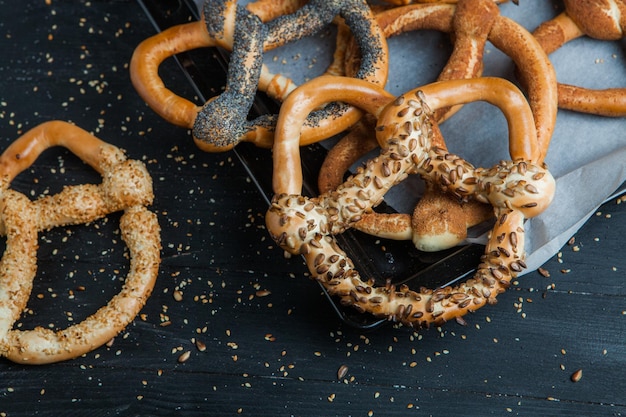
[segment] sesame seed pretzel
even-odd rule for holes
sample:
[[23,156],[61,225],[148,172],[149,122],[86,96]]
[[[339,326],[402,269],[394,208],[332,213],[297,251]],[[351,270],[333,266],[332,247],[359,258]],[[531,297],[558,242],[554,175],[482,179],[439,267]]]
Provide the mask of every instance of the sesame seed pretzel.
[[[533,33],[546,52],[550,54],[560,48],[566,43],[582,36],[588,36],[595,39],[604,40],[618,40],[623,38],[626,27],[626,2],[622,0],[564,0],[565,10],[554,18],[541,24]],[[594,90],[568,84],[558,83],[558,103],[561,108],[574,111],[613,117],[619,117],[626,116],[626,88],[610,88],[602,90]]]
[[[554,178],[539,161],[542,152],[537,141],[532,112],[523,94],[508,81],[497,78],[483,78],[443,81],[427,85],[406,93],[382,108],[380,104],[389,102],[389,93],[373,85],[351,78],[323,76],[306,83],[291,94],[281,108],[273,150],[274,160],[273,184],[275,195],[266,215],[267,230],[282,249],[294,254],[302,254],[313,277],[344,304],[353,306],[358,310],[417,327],[440,324],[495,302],[496,296],[508,287],[512,278],[524,268],[524,220],[540,213],[552,202],[555,186]],[[493,206],[496,221],[477,271],[474,277],[454,287],[412,290],[405,285],[397,288],[389,282],[382,285],[361,276],[333,236],[353,226],[362,216],[382,201],[386,192],[411,174],[418,174],[441,189],[462,199],[470,196]],[[342,101],[359,107],[377,117],[376,135],[385,144],[379,156],[372,159],[337,189],[312,198],[301,195],[302,181],[298,143],[300,127],[308,112],[330,99]],[[433,145],[431,109],[483,100],[499,107],[508,121],[510,161],[502,161],[490,169],[476,168],[461,158]]]
[[[160,262],[160,229],[156,216],[145,208],[153,201],[152,180],[143,162],[128,159],[120,149],[102,141],[76,126],[61,121],[51,121],[33,128],[10,145],[0,157],[0,232],[7,235],[6,251],[0,263],[0,355],[12,361],[27,364],[44,364],[75,358],[104,344],[125,328],[135,317],[144,305],[154,286]],[[125,211],[120,220],[122,237],[129,249],[131,259],[129,271],[122,289],[109,302],[83,321],[58,332],[38,326],[32,330],[11,329],[24,309],[31,292],[36,272],[37,232],[55,227],[91,222],[115,211]],[[9,188],[13,179],[32,164],[41,152],[52,146],[64,146],[102,175],[103,183],[66,186],[59,194],[46,196],[32,201],[22,194]]]
[[[247,120],[257,89],[267,92],[269,96],[282,101],[296,85],[285,76],[272,74],[262,61],[264,52],[317,32],[339,16],[345,20],[358,42],[362,57],[360,68],[356,76],[375,83],[385,84],[387,75],[387,47],[386,42],[365,0],[341,0],[281,1],[274,4],[264,1],[263,7],[239,7],[236,0],[205,0],[201,21],[173,27],[142,42],[135,51],[131,60],[130,75],[135,88],[146,102],[160,115],[174,124],[192,129],[195,143],[203,150],[213,152],[229,150],[241,141],[251,142],[260,147],[271,148],[276,115],[262,115],[253,120]],[[158,74],[158,66],[168,57],[187,50],[211,46],[218,46],[232,51],[228,67],[225,91],[199,107],[167,90]],[[342,104],[332,103],[310,115],[303,133],[303,144],[310,144],[337,134],[355,123],[361,116],[361,111]],[[262,11],[262,16],[255,15],[254,11]],[[339,52],[335,58],[343,56]]]
[[[452,54],[438,77],[438,81],[479,77],[482,73],[484,46],[489,39],[517,64],[528,87],[531,106],[535,116],[542,157],[538,162],[543,161],[555,125],[557,109],[555,72],[546,54],[528,31],[513,21],[501,16],[495,3],[490,0],[459,0],[457,5],[445,4],[418,4],[385,10],[375,15],[380,26],[387,38],[409,31],[432,30],[453,34],[454,41]],[[491,208],[474,200],[462,202],[439,190],[431,183],[427,183],[423,196],[416,205],[412,215],[404,213],[367,213],[352,227],[370,234],[400,240],[411,240],[419,250],[428,251],[442,250],[459,244],[466,239],[468,228],[484,222],[493,216]],[[331,149],[320,170],[318,183],[321,192],[336,188],[343,180],[344,173],[363,155],[380,145],[372,134],[364,135],[362,129],[346,136]],[[433,110],[432,120],[439,124],[451,116],[460,106]],[[356,49],[353,43],[347,48],[345,71],[349,75],[356,69],[352,58]],[[447,149],[446,145],[436,127],[433,132],[433,138],[438,148]]]

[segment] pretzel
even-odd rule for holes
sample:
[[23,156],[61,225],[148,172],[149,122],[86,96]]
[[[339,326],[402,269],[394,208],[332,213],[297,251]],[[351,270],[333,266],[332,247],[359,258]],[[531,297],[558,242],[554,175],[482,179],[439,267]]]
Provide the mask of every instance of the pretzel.
[[[456,6],[447,4],[420,4],[390,9],[377,14],[377,21],[387,38],[407,31],[422,30],[434,30],[454,34],[454,45],[452,54],[439,76],[438,81],[479,77],[482,72],[484,45],[488,39],[510,56],[523,70],[522,76],[528,86],[529,95],[536,118],[536,128],[539,133],[543,161],[552,134],[557,112],[556,90],[556,76],[546,54],[528,32],[514,22],[500,15],[497,6],[490,0],[460,0]],[[461,204],[452,197],[441,192],[427,182],[424,194],[417,204],[412,215],[401,213],[392,214],[366,213],[353,228],[383,237],[401,240],[411,239],[418,249],[426,251],[442,250],[459,244],[467,237],[467,229],[492,217],[492,209],[473,200]],[[334,188],[342,182],[344,173],[359,157],[376,146],[373,136],[365,137],[356,128],[337,144],[329,153],[320,171],[318,182],[321,192]],[[451,109],[445,108],[434,110],[433,120],[440,123],[448,118],[457,110],[458,106]],[[354,69],[354,45],[350,45],[346,54],[346,74],[350,75]],[[435,128],[434,135],[438,147],[446,149],[445,143]]]
[[[459,2],[459,0],[382,0],[386,3],[397,6],[404,6],[414,4],[435,4],[433,3],[442,4],[455,4]],[[495,4],[499,4],[507,2],[509,0],[492,0]],[[514,3],[517,3],[517,0],[513,0]]]
[[[296,85],[283,75],[274,75],[262,64],[263,52],[312,34],[333,21],[336,16],[341,16],[353,32],[363,55],[362,64],[357,76],[372,82],[385,84],[387,75],[387,45],[365,0],[312,0],[289,15],[282,13],[302,4],[301,0],[290,2],[284,0],[273,5],[266,1],[263,18],[274,18],[265,22],[248,9],[237,5],[235,0],[206,0],[201,21],[176,26],[143,41],[134,51],[130,68],[131,79],[140,96],[160,115],[173,124],[192,129],[195,143],[203,150],[213,152],[229,150],[241,141],[251,142],[260,147],[271,148],[276,115],[263,115],[251,121],[246,120],[257,88],[268,93],[270,97],[283,100]],[[193,49],[216,46],[232,50],[224,93],[209,100],[201,107],[176,95],[165,87],[158,74],[158,67],[165,59],[177,53]],[[359,110],[334,102],[311,115],[303,132],[303,145],[319,141],[342,131],[358,121],[361,115]],[[249,6],[254,11],[260,10]]]
[[[626,27],[626,3],[622,0],[564,0],[565,10],[554,18],[541,24],[533,33],[548,55],[555,51],[568,42],[585,35],[599,40],[618,40],[623,38]],[[612,88],[601,90],[594,90],[566,84],[558,83],[558,103],[561,108],[578,112],[614,117],[626,116],[626,88]]]
[[[65,122],[53,121],[37,126],[13,142],[0,157],[0,232],[7,235],[6,250],[0,263],[0,355],[12,361],[25,364],[44,364],[76,358],[103,345],[126,327],[143,307],[154,286],[160,262],[160,230],[156,216],[145,208],[153,202],[152,180],[143,163],[128,159],[121,150],[98,139],[80,128]],[[130,252],[130,268],[123,287],[108,303],[83,321],[57,332],[39,326],[32,330],[11,329],[28,302],[36,272],[37,232],[55,227],[91,222],[121,209],[120,230]],[[64,146],[102,175],[103,183],[66,186],[59,194],[46,196],[33,201],[9,187],[13,179],[32,164],[41,152],[52,146]]]
[[262,22],[267,22],[276,19],[282,15],[295,13],[300,8],[306,4],[309,0],[259,0],[246,4],[246,9],[260,18]]
[[[290,253],[303,255],[312,276],[344,304],[354,306],[357,310],[416,327],[440,324],[496,301],[496,296],[510,285],[510,280],[524,269],[524,220],[540,213],[552,202],[555,186],[554,179],[540,161],[542,151],[537,140],[532,112],[522,93],[508,81],[496,78],[443,81],[427,85],[403,94],[382,109],[380,103],[388,103],[390,94],[379,87],[351,78],[322,76],[303,84],[290,95],[281,108],[273,150],[274,160],[273,186],[275,194],[266,215],[266,223],[269,233],[279,246]],[[386,192],[411,174],[419,174],[427,181],[461,199],[473,198],[492,205],[496,220],[483,256],[474,277],[454,287],[412,290],[403,284],[398,288],[389,281],[382,285],[361,276],[333,236],[350,228],[366,213],[382,201]],[[312,198],[301,195],[302,179],[298,144],[301,125],[308,111],[330,100],[339,100],[359,107],[377,118],[376,135],[385,144],[379,156],[369,161],[337,189]],[[513,160],[502,161],[490,169],[476,168],[461,158],[432,145],[432,110],[482,99],[499,107],[505,116],[509,127],[509,150]]]

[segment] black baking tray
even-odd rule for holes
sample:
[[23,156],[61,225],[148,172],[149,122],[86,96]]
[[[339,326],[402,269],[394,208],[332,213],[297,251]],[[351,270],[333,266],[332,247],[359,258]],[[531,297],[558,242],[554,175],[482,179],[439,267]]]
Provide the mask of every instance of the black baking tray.
[[[404,284],[416,289],[423,285],[431,288],[449,285],[474,273],[480,257],[484,250],[484,245],[470,244],[443,251],[432,253],[418,251],[410,241],[383,240],[354,230],[349,230],[337,237],[339,244],[352,260],[362,276],[373,278],[378,285],[383,285],[388,280],[397,285]],[[179,54],[174,58],[201,100],[205,101],[222,88],[225,82],[229,53],[219,48],[206,48],[210,50],[194,50]],[[173,26],[199,19],[199,14],[195,3],[190,0],[137,0],[158,32]],[[241,143],[232,151],[248,172],[269,205],[272,194],[272,162],[270,150],[260,150],[250,143]],[[317,175],[327,151],[320,143],[301,148],[303,167],[303,194],[312,196],[317,194]],[[362,314],[351,308],[343,306],[322,287],[332,307],[342,321],[351,326],[363,329],[374,328],[388,321],[366,314]],[[259,92],[249,117],[253,118],[263,114],[279,112],[279,104]],[[390,212],[394,210],[383,203],[376,210]]]

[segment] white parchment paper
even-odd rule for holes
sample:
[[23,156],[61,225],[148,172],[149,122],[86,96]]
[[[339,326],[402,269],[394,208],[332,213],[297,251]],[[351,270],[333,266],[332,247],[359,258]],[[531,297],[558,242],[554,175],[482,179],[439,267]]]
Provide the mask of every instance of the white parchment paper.
[[[526,222],[527,272],[539,267],[557,252],[597,209],[607,199],[624,191],[620,188],[626,179],[626,118],[611,118],[560,111],[546,162],[550,170],[557,180],[557,189],[554,201],[547,211]],[[626,87],[626,41],[599,41],[588,38],[580,38],[567,44],[550,56],[560,82],[594,88]],[[507,127],[504,118],[496,108],[484,103],[468,104],[440,127],[451,151],[463,157],[476,166],[491,166],[503,159],[508,159]],[[451,48],[449,35],[428,31],[403,34],[389,39],[390,57],[390,72],[386,89],[396,95],[435,80],[448,58]],[[314,38],[305,39],[267,53],[265,62],[272,71],[286,74],[299,84],[322,73],[330,61],[334,45],[334,28],[330,27]],[[531,31],[544,21],[556,16],[562,9],[560,1],[520,0],[519,5],[507,3],[500,6],[501,13],[515,20]],[[384,199],[398,211],[410,212],[421,192],[421,180],[416,178],[399,185],[390,191]],[[511,60],[489,43],[486,49],[484,75],[504,77],[516,83]],[[481,232],[469,240],[485,240]]]

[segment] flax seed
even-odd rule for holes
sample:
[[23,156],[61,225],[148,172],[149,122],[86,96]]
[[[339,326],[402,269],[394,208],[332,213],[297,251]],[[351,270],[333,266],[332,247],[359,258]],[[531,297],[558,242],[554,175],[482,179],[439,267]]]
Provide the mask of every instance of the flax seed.
[[582,369],[578,369],[572,374],[570,378],[572,382],[578,382],[581,380],[582,376]]
[[186,351],[180,355],[177,360],[179,363],[183,363],[187,361],[190,357],[191,353],[191,351]]
[[337,378],[340,380],[344,379],[344,378],[347,374],[349,369],[347,365],[344,364],[340,366],[337,373]]
[[203,352],[206,350],[206,344],[203,342],[199,340],[196,340],[195,344],[198,351]]

